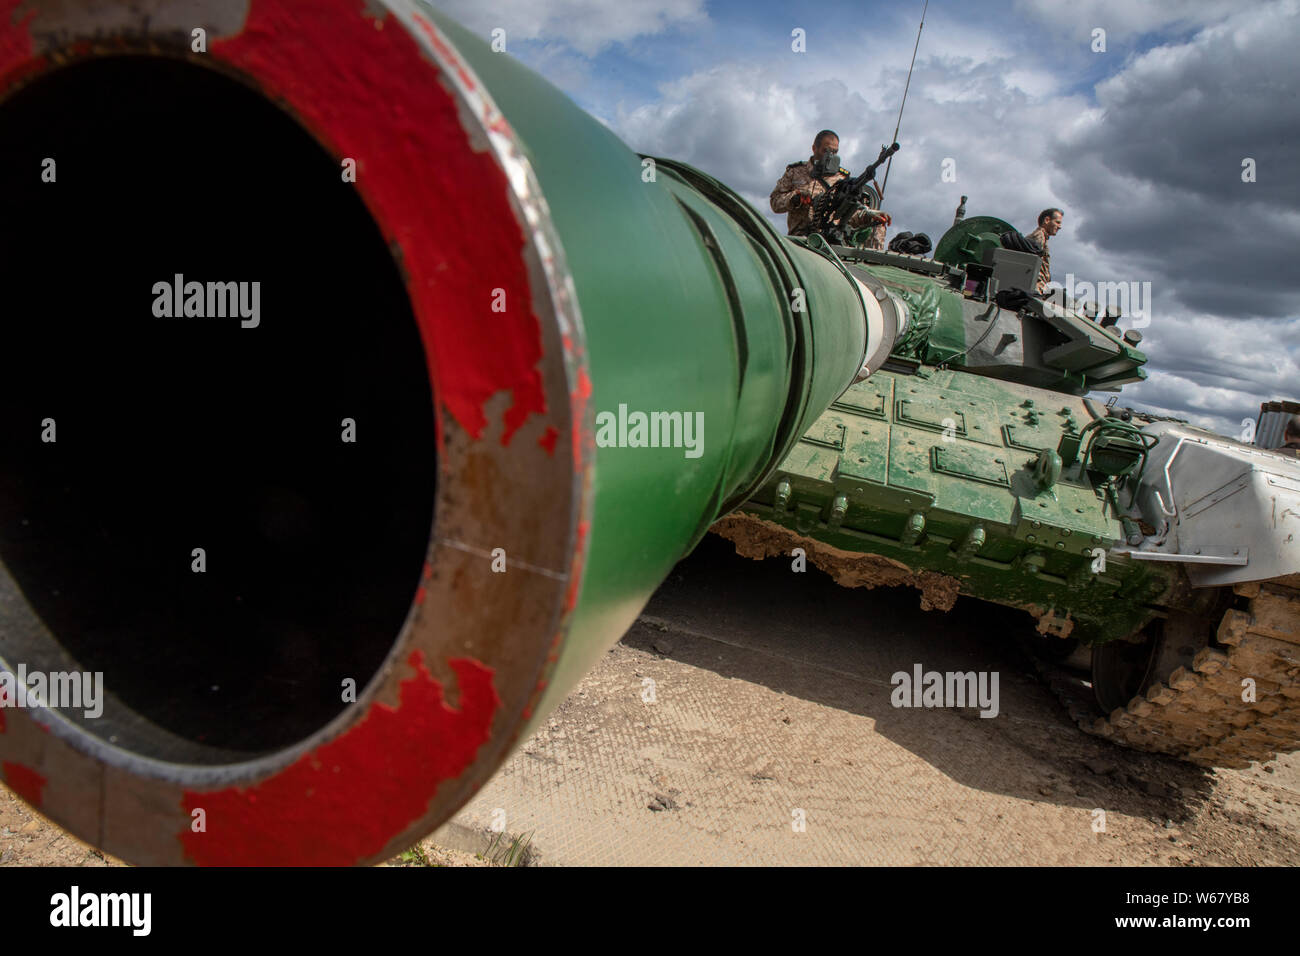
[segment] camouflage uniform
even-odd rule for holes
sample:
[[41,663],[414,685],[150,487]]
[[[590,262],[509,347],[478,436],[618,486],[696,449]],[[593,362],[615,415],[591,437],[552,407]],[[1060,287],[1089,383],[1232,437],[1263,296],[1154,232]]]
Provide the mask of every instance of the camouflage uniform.
[[[835,174],[817,179],[811,160],[789,164],[770,196],[770,205],[773,212],[787,214],[787,233],[792,236],[807,236],[812,232],[813,206],[796,203],[801,188],[809,186],[811,191],[803,190],[814,200],[827,191],[823,183],[831,187],[851,174],[842,167]],[[850,218],[848,226],[853,229],[866,227],[875,222],[869,248],[884,250],[886,227],[883,221],[876,222],[875,210],[861,209]]]
[[1046,287],[1050,280],[1050,254],[1048,250],[1048,237],[1043,227],[1039,226],[1025,237],[1029,240],[1036,243],[1042,247],[1042,256],[1038,280],[1036,286],[1036,292],[1040,295],[1046,294]]

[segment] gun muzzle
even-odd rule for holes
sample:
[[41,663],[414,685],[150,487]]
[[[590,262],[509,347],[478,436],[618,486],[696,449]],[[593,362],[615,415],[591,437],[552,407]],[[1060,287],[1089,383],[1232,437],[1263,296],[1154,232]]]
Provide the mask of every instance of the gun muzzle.
[[633,621],[654,589],[715,519],[747,498],[875,351],[860,287],[824,255],[781,237],[734,192],[686,165],[639,156],[550,85],[424,5],[406,0],[151,0],[138,4],[0,2],[0,243],[12,287],[0,396],[0,730],[0,774],[15,792],[81,838],[137,864],[352,864],[385,860],[451,817]]

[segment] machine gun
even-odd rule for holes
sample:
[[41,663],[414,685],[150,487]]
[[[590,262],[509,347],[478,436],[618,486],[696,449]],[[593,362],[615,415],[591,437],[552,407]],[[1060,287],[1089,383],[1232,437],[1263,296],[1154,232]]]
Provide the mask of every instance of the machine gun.
[[856,177],[841,180],[814,201],[812,232],[819,233],[831,244],[844,245],[850,217],[864,206],[872,206],[867,197],[876,193],[870,184],[878,168],[900,148],[897,142],[882,148],[877,159]]

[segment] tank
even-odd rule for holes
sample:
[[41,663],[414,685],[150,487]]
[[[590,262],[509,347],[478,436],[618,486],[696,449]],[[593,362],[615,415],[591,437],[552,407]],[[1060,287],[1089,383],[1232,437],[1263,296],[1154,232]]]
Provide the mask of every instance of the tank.
[[[959,594],[1023,609],[1037,621],[1030,645],[1042,673],[1082,729],[1130,747],[1165,753],[1202,765],[1241,767],[1300,746],[1300,460],[1188,425],[1088,397],[1144,379],[1141,333],[1113,309],[1100,313],[1094,303],[1034,294],[1040,257],[1020,249],[1011,226],[997,217],[962,218],[961,212],[929,258],[828,243],[819,235],[808,241],[870,290],[871,322],[883,329],[866,378],[838,397],[749,501],[713,527],[750,558],[797,552],[846,586],[910,585],[920,589],[923,608],[951,609]],[[1273,413],[1288,406],[1269,402],[1261,412],[1261,436],[1277,430]]]

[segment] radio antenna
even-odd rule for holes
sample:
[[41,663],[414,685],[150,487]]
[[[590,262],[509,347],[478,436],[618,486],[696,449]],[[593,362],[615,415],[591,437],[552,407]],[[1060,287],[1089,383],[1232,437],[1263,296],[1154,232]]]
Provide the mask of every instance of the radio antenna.
[[[928,6],[928,0],[925,0],[922,15],[906,82],[895,131],[891,142],[898,143],[898,136],[901,125],[901,119],[906,100],[921,35]],[[881,185],[880,193],[882,201],[887,184],[889,172],[892,165],[892,155],[888,161],[884,178]]]

